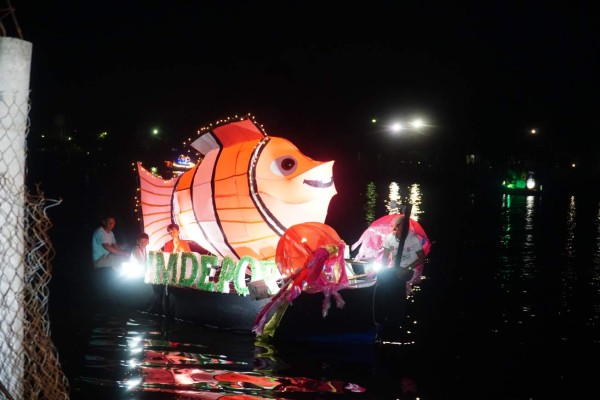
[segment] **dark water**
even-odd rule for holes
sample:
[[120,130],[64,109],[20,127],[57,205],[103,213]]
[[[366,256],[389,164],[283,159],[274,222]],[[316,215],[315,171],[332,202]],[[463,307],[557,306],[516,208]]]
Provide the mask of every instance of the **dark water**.
[[[477,398],[488,399],[518,399],[573,398],[579,395],[597,397],[600,392],[595,383],[600,342],[600,201],[598,195],[554,193],[531,197],[425,187],[421,187],[416,215],[434,243],[425,272],[426,277],[410,308],[410,344],[344,345],[270,345],[257,343],[252,335],[239,332],[225,332],[95,302],[85,288],[68,289],[55,282],[52,310],[53,335],[75,399],[417,399]],[[359,230],[345,240],[351,244],[361,234]]]

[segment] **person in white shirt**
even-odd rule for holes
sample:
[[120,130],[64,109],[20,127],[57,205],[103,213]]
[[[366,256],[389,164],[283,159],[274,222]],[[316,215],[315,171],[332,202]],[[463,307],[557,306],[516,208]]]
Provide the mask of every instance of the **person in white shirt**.
[[146,249],[149,242],[149,236],[146,232],[142,232],[137,236],[136,246],[132,249],[130,259],[130,263],[135,263],[140,266],[144,266],[146,262],[147,255],[147,251]]
[[92,238],[92,255],[94,268],[111,268],[116,269],[120,266],[122,262],[127,261],[130,252],[125,251],[122,247],[117,244],[113,231],[116,224],[115,218],[111,216],[108,216],[101,221],[101,226],[94,231]]
[[[393,231],[385,237],[383,243],[382,264],[384,268],[378,276],[378,295],[380,300],[381,320],[384,326],[392,330],[400,329],[405,320],[407,295],[412,292],[411,277],[418,272],[420,274],[425,261],[425,257],[421,241],[418,236],[409,230],[409,226],[405,216],[400,216],[395,222]],[[396,263],[398,250],[404,229],[408,229],[402,252],[401,259]]]
[[[405,241],[400,262],[398,266],[401,270],[399,272],[414,270],[425,262],[425,257],[420,238],[408,229]],[[382,244],[383,250],[382,264],[391,267],[396,267],[396,259],[404,225],[404,216],[400,216],[395,222],[394,227],[394,231],[386,236]]]

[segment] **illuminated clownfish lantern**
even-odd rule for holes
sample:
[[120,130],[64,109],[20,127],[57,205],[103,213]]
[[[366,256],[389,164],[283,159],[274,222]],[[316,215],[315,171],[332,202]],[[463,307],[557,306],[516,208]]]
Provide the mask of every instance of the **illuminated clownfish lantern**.
[[172,222],[179,224],[181,237],[195,242],[213,254],[222,257],[229,256],[237,260],[246,255],[260,260],[274,257],[279,239],[290,226],[309,221],[324,222],[330,200],[336,193],[333,177],[333,161],[321,162],[313,160],[303,154],[287,139],[269,136],[250,119],[246,118],[218,126],[201,134],[191,146],[204,156],[203,161],[178,177],[166,181],[149,173],[138,162],[144,230],[150,235],[149,249],[160,249],[169,238],[166,227]]

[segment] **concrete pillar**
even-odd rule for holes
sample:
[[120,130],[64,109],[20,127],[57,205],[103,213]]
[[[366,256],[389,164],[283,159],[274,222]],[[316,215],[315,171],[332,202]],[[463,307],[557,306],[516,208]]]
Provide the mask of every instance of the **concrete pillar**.
[[23,380],[25,357],[23,346],[24,330],[23,290],[25,275],[25,243],[24,236],[26,152],[26,137],[28,126],[30,67],[31,69],[32,44],[23,40],[0,36],[0,322],[0,361],[2,365],[0,372],[0,382],[14,398],[23,398]]

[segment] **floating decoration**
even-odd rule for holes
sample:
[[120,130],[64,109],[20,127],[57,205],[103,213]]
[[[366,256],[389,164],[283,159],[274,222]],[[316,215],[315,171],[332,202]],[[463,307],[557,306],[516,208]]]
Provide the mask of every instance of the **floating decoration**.
[[150,236],[149,249],[156,250],[162,247],[169,239],[166,228],[172,222],[180,225],[181,238],[193,241],[219,258],[230,257],[236,260],[246,256],[261,260],[274,257],[279,239],[289,227],[308,221],[325,222],[330,200],[336,193],[333,177],[333,161],[322,162],[313,160],[302,153],[288,140],[278,137],[268,136],[251,118],[245,117],[233,122],[228,121],[199,133],[199,137],[190,145],[204,157],[201,162],[177,177],[167,180],[154,176],[139,163],[137,164],[140,181],[140,199],[144,229]]

